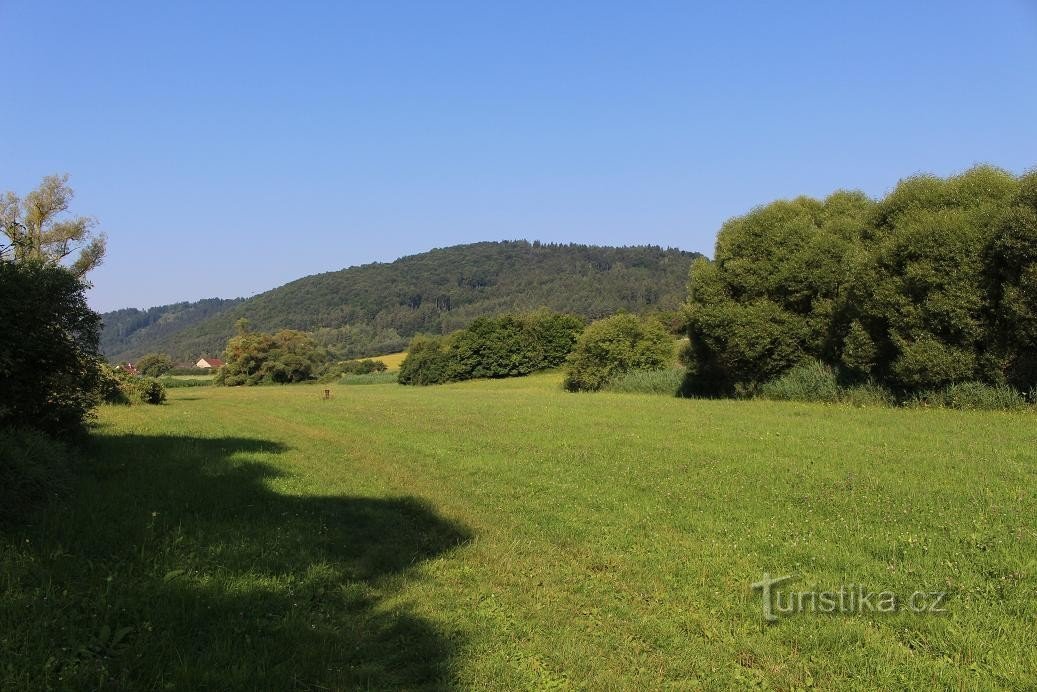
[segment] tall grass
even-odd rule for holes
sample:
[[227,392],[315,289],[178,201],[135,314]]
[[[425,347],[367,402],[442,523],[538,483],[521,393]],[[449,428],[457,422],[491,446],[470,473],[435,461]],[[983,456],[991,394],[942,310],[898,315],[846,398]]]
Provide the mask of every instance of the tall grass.
[[945,408],[961,410],[1017,410],[1027,407],[1027,398],[1011,387],[1000,385],[990,385],[974,382],[966,382],[950,385],[943,389],[922,393],[915,396],[907,403],[912,406]]
[[685,375],[684,369],[669,368],[662,370],[635,370],[622,373],[608,382],[603,389],[607,391],[626,393],[637,393],[658,394],[672,396],[679,396],[681,391]]
[[398,372],[394,371],[385,371],[362,374],[346,374],[341,376],[336,383],[343,385],[361,385],[384,384],[393,384],[397,382],[398,376]]
[[888,390],[874,383],[841,384],[838,371],[818,361],[811,361],[795,367],[760,387],[758,398],[780,401],[795,401],[825,403],[839,403],[857,406],[895,406],[899,403],[909,407],[925,407],[964,410],[1019,410],[1027,407],[1027,397],[1011,387],[973,382],[952,384],[942,389],[913,394],[900,401]]
[[817,361],[811,361],[795,367],[781,376],[766,383],[760,388],[759,397],[777,401],[804,401],[826,403],[835,403],[841,400],[841,390],[835,371],[829,366]]

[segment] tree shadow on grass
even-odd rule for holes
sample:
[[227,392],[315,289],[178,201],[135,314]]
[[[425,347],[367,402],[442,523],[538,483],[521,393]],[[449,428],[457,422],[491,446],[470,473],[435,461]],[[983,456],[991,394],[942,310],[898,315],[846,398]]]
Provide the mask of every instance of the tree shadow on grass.
[[91,452],[90,473],[62,511],[50,511],[33,531],[34,577],[50,582],[51,603],[30,602],[25,606],[38,617],[30,636],[60,644],[42,668],[52,684],[95,685],[118,689],[404,689],[452,687],[451,660],[460,637],[420,617],[400,596],[401,588],[421,578],[417,566],[444,555],[471,538],[470,532],[416,499],[337,496],[291,496],[273,491],[266,483],[282,473],[263,459],[285,450],[279,444],[253,439],[125,435],[97,437]]

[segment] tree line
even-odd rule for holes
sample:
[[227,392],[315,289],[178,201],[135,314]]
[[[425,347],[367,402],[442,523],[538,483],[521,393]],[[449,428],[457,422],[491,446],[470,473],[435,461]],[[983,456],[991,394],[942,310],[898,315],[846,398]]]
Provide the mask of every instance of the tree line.
[[135,360],[150,352],[167,353],[179,362],[222,350],[238,319],[248,319],[254,330],[271,333],[287,329],[307,332],[336,359],[350,359],[400,351],[418,334],[446,335],[463,328],[478,317],[527,312],[543,307],[593,320],[623,310],[636,313],[677,311],[686,296],[687,274],[695,253],[649,246],[619,248],[517,241],[476,243],[433,250],[387,263],[376,263],[305,277],[242,302],[213,300],[142,311],[130,309],[105,314],[104,349],[112,361]]
[[950,178],[923,175],[907,178],[882,199],[874,200],[858,192],[839,191],[822,200],[805,197],[771,203],[725,223],[718,235],[714,258],[696,260],[690,272],[690,298],[686,308],[690,346],[687,356],[689,392],[714,395],[754,394],[767,382],[810,360],[827,365],[843,383],[873,382],[900,398],[968,382],[1032,391],[1037,383],[1037,172],[1020,176],[982,165]]

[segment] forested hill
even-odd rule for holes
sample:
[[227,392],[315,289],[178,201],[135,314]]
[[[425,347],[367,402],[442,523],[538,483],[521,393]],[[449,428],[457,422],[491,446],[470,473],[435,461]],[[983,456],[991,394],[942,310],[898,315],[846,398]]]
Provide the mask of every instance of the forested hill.
[[405,257],[390,263],[376,263],[306,277],[241,302],[228,305],[200,321],[173,330],[146,328],[140,334],[124,329],[126,310],[105,314],[104,349],[111,360],[134,359],[147,352],[167,352],[177,361],[220,352],[239,318],[247,318],[253,329],[268,331],[287,327],[313,332],[319,341],[346,358],[401,350],[416,333],[444,333],[459,329],[478,316],[544,307],[594,318],[624,310],[640,313],[677,308],[685,298],[689,267],[698,254],[652,246],[608,247],[530,243],[526,241],[486,242],[456,246]]
[[113,358],[129,359],[122,354],[148,353],[150,344],[159,342],[240,303],[244,300],[211,298],[191,303],[184,302],[141,310],[132,307],[106,313],[102,316],[104,327],[101,337],[101,347],[103,352]]

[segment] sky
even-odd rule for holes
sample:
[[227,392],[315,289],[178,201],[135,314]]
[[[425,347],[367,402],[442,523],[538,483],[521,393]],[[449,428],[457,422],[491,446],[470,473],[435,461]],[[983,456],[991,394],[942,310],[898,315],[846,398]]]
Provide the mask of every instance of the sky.
[[615,245],[652,244],[710,253],[722,222],[775,199],[855,188],[880,197],[904,177],[925,171],[945,176],[985,162],[1019,173],[1037,166],[1037,0],[812,2],[413,1],[367,2],[51,2],[0,0],[0,189],[25,194],[45,175],[67,171],[76,194],[72,212],[96,217],[110,241],[104,265],[91,273],[90,303],[99,310],[254,294],[306,275],[467,242],[518,239]]

